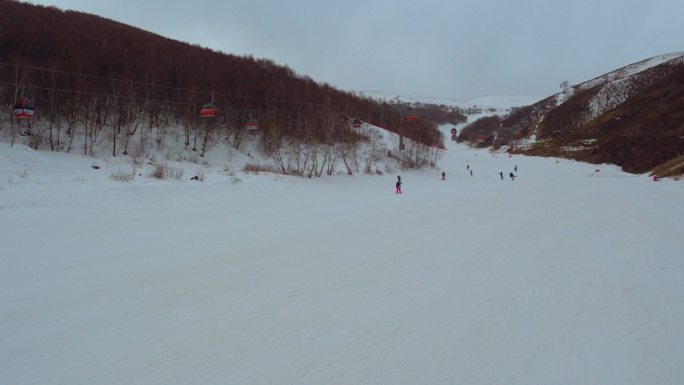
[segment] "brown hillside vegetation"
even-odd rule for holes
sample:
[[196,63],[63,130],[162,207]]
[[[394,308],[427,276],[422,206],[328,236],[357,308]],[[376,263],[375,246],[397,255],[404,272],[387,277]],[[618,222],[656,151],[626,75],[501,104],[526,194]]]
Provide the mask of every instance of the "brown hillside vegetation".
[[597,86],[575,94],[557,107],[550,110],[539,124],[539,128],[537,132],[537,136],[542,139],[554,139],[573,134],[576,129],[582,125],[585,108],[601,87]]
[[578,123],[588,100],[597,92],[596,87],[574,96],[563,104],[546,115],[543,124],[542,137],[549,140],[533,149],[531,154],[561,156],[594,163],[610,163],[620,165],[626,172],[643,173],[684,153],[684,63],[671,68],[671,71],[619,105],[585,124]]
[[[270,60],[226,54],[198,46],[176,41],[98,16],[5,0],[0,0],[0,98],[3,115],[9,116],[9,107],[23,95],[34,99],[37,108],[31,147],[71,151],[74,131],[81,126],[86,139],[83,151],[88,154],[88,138],[96,138],[103,129],[111,130],[114,156],[121,150],[117,145],[119,135],[131,135],[141,129],[151,130],[174,126],[184,129],[185,144],[197,149],[199,143],[213,140],[218,129],[238,143],[246,120],[258,118],[262,141],[277,144],[286,138],[327,143],[365,140],[347,124],[340,124],[341,117],[377,123],[396,133],[401,125],[401,115],[392,105],[361,97],[312,80]],[[419,120],[401,130],[405,136],[428,146],[443,147],[442,138],[433,120],[419,116]],[[213,100],[221,112],[212,127],[197,118],[201,105]]]
[[500,119],[498,115],[481,118],[463,128],[457,138],[457,142],[468,142],[479,147],[485,147],[493,144],[493,138],[494,134],[500,125]]
[[684,65],[679,65],[671,76],[661,79],[647,89],[595,120],[586,127],[587,134],[598,138],[598,148],[580,159],[594,162],[607,162],[621,165],[626,171],[638,173],[645,172],[652,168],[684,154]]
[[555,106],[555,96],[553,96],[542,100],[530,106],[517,108],[511,112],[508,116],[504,117],[501,122],[504,127],[510,127],[514,129],[515,133],[513,140],[520,139],[533,134],[539,134],[537,131],[539,123],[542,117]]
[[[669,60],[631,75],[622,69],[573,87],[572,92],[559,106],[556,101],[560,94],[549,97],[533,105],[517,109],[502,119],[500,127],[495,130],[498,135],[497,144],[512,144],[510,151],[529,155],[565,157],[595,163],[612,163],[620,166],[626,171],[636,173],[652,172],[662,176],[682,175],[684,168],[679,160],[684,154],[684,62],[673,53],[674,60]],[[537,138],[535,144],[524,144],[523,140],[533,135]],[[507,143],[499,143],[508,137]],[[627,67],[636,67],[638,63]]]
[[648,171],[653,175],[661,177],[672,177],[676,179],[680,179],[683,174],[684,176],[684,155],[672,159],[657,166]]

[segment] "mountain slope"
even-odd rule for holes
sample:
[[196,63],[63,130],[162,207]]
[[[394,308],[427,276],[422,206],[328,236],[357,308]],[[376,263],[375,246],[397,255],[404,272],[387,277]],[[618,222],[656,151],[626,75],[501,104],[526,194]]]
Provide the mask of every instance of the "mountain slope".
[[[0,4],[0,131],[0,139],[29,145],[34,148],[73,152],[73,143],[82,144],[82,152],[88,154],[102,141],[110,141],[112,157],[129,153],[128,138],[134,135],[146,136],[140,143],[156,141],[154,131],[162,131],[163,135],[179,137],[191,151],[202,151],[208,145],[227,138],[237,147],[245,133],[245,122],[258,120],[264,148],[290,139],[320,143],[335,143],[366,140],[350,132],[352,118],[378,123],[395,132],[401,131],[401,114],[393,106],[318,83],[270,60],[232,55],[173,40],[98,16],[17,2],[2,0]],[[10,107],[22,96],[33,98],[37,110],[26,138],[18,137],[15,122],[9,122]],[[434,121],[427,116],[402,129],[404,135],[428,146],[441,145],[441,136]],[[215,120],[199,119],[199,108],[209,101],[218,106],[220,113]],[[347,124],[337,124],[342,114]]]
[[612,163],[622,166],[626,171],[638,173],[645,172],[667,161],[684,154],[684,98],[684,53],[674,53],[645,60],[569,88],[537,103],[514,112],[502,120],[502,126],[517,134],[511,144],[517,145],[516,139],[534,136],[536,144],[513,149],[534,155],[554,155],[597,163]]

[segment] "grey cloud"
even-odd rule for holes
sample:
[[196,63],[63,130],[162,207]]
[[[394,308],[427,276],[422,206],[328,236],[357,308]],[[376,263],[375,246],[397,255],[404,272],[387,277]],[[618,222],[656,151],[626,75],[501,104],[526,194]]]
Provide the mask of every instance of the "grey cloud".
[[556,92],[561,81],[580,82],[633,62],[655,55],[684,50],[681,38],[684,34],[684,3],[680,0],[627,1],[549,0],[512,1],[508,0],[412,1],[353,0],[349,1],[198,1],[194,2],[156,1],[55,0],[36,3],[93,13],[173,38],[234,54],[269,58],[300,73],[347,90],[380,90],[406,94],[453,98],[493,95],[548,95]]

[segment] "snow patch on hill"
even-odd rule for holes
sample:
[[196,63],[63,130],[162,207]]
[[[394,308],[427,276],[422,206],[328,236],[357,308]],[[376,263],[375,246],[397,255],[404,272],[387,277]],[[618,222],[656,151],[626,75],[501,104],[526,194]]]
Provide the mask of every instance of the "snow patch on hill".
[[502,111],[506,111],[513,107],[519,107],[531,105],[543,98],[539,96],[521,95],[501,95],[466,98],[443,98],[424,96],[393,94],[379,91],[363,91],[363,94],[372,98],[388,102],[395,100],[400,100],[411,103],[419,103],[434,104],[458,107],[465,110],[470,109],[474,109]]
[[621,68],[566,89],[551,97],[555,99],[555,103],[548,106],[557,108],[577,93],[597,86],[601,86],[600,90],[589,102],[582,121],[588,122],[609,110],[614,108],[655,81],[655,77],[648,77],[640,78],[638,82],[634,80],[636,76],[649,69],[662,64],[677,65],[684,62],[684,52],[678,52],[653,57]]
[[656,56],[639,62],[628,65],[619,69],[579,84],[576,87],[580,90],[585,90],[604,83],[618,80],[638,73],[661,64],[669,62],[673,64],[677,64],[684,61],[684,52],[676,52],[678,53],[673,53]]
[[636,93],[636,88],[633,83],[629,81],[629,78],[622,78],[606,83],[590,101],[588,105],[589,109],[588,114],[585,115],[584,122],[588,122],[599,116],[605,112],[619,105]]
[[[676,65],[684,62],[684,53],[664,55],[648,59],[623,68],[605,76],[609,80],[602,84],[600,91],[588,102],[588,110],[583,119],[584,122],[588,122],[608,111],[616,107],[641,90],[651,85],[657,78],[654,76],[640,77],[637,82],[634,77],[646,70],[662,64]],[[586,83],[589,88],[592,84],[601,84],[600,82],[594,83],[591,81]]]
[[499,111],[506,111],[513,107],[519,107],[531,105],[543,98],[539,96],[513,95],[508,96],[491,96],[479,97],[461,100],[454,102],[454,105],[464,108],[478,107],[485,110],[492,109]]

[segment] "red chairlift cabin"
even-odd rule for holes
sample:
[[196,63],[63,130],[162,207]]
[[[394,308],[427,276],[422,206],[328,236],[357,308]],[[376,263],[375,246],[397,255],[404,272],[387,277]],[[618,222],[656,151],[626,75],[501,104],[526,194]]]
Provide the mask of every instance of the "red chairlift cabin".
[[218,112],[218,108],[212,103],[208,103],[204,105],[203,105],[200,111],[200,117],[203,118],[212,118],[217,116]]
[[32,99],[22,97],[22,98],[17,101],[14,106],[13,110],[16,118],[19,119],[30,119],[34,116],[35,108]]
[[456,134],[452,134],[451,137],[451,138],[453,141],[457,141],[458,136]]
[[488,138],[486,135],[483,134],[479,136],[478,142],[481,143],[485,143]]
[[410,122],[418,120],[416,119],[418,118],[414,115],[408,115],[405,117],[405,121]]
[[360,119],[353,119],[353,123],[352,124],[353,128],[361,128],[363,123]]
[[255,119],[251,118],[244,123],[244,128],[248,131],[256,131],[259,129],[258,125],[258,121]]
[[457,130],[456,128],[452,128],[450,131],[452,135],[457,135]]

